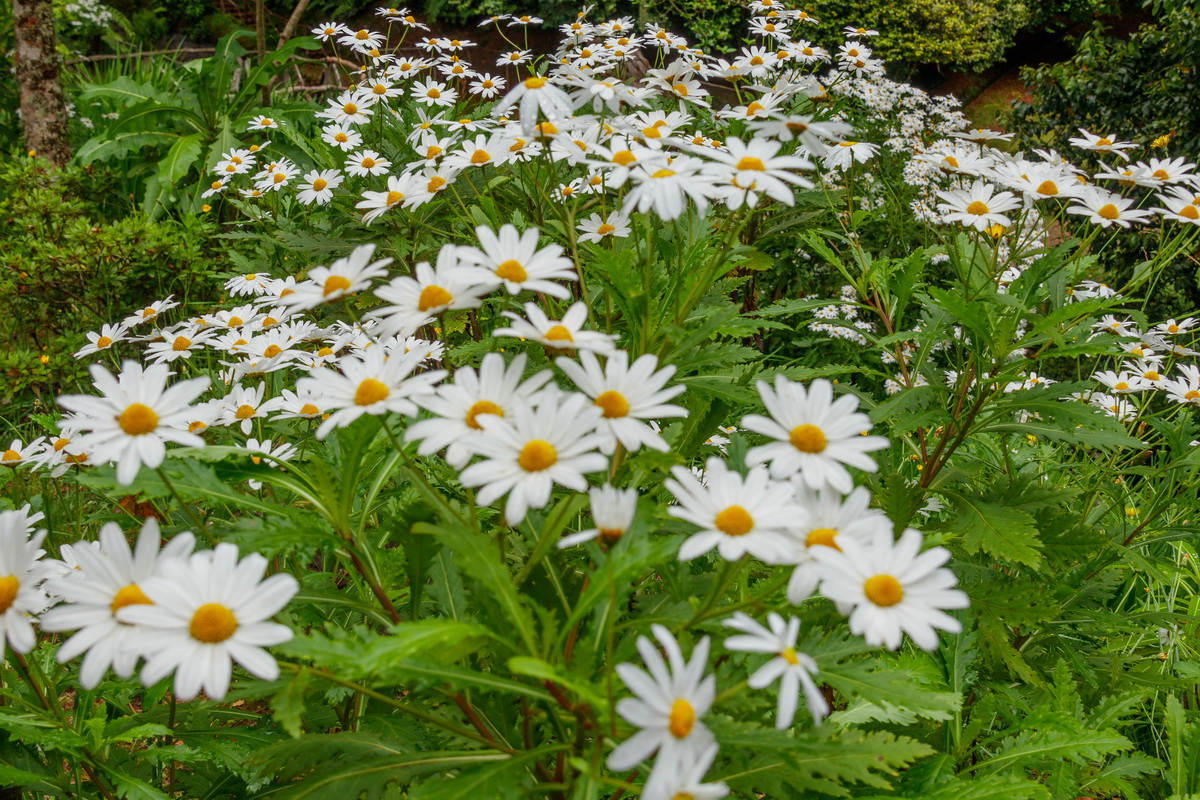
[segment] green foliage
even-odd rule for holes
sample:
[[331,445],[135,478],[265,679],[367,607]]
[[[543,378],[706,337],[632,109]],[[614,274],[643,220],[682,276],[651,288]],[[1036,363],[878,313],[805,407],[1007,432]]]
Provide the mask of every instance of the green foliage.
[[0,334],[7,345],[0,355],[0,367],[6,375],[0,400],[7,408],[4,418],[15,423],[33,407],[44,410],[50,398],[77,385],[85,366],[70,355],[88,342],[83,334],[110,320],[118,308],[131,313],[143,306],[147,296],[203,299],[212,298],[212,279],[221,257],[203,246],[209,234],[202,219],[155,223],[138,214],[106,216],[89,199],[104,194],[108,179],[102,172],[75,168],[57,172],[38,160],[16,156],[0,167],[0,296],[6,298],[6,312],[0,325]]

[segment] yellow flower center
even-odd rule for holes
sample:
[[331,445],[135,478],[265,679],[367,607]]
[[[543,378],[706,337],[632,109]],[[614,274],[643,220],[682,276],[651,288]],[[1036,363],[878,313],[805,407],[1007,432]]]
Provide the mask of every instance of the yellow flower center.
[[193,342],[184,336],[177,336],[172,345],[172,350],[178,352],[188,350]]
[[354,397],[355,404],[361,406],[368,406],[385,400],[390,394],[388,387],[379,380],[371,378],[366,378],[359,385],[356,390]]
[[116,592],[111,603],[111,610],[114,617],[120,609],[131,605],[148,604],[153,604],[153,601],[146,596],[137,584],[129,584]]
[[403,193],[394,190],[388,192],[386,196],[385,201],[388,206],[392,206],[400,202],[404,197]]
[[1169,174],[1164,170],[1160,168],[1154,171],[1151,175],[1155,178],[1159,180],[1165,180],[1169,178]]
[[661,138],[662,135],[658,128],[660,126],[652,126],[642,129],[643,137],[655,139]]
[[53,450],[56,452],[61,451],[68,443],[69,445],[69,440],[65,438],[58,438],[53,444]]
[[427,184],[427,191],[431,193],[438,191],[442,186],[446,184],[446,180],[438,176],[433,176]]
[[350,288],[351,284],[347,278],[339,275],[330,275],[326,280],[323,287],[323,296],[328,297],[333,294],[340,291],[344,291]]
[[627,166],[637,160],[635,155],[629,150],[624,150],[614,153],[612,159],[613,162],[621,166]]
[[1129,389],[1129,384],[1123,381],[1119,381],[1113,385],[1114,390],[1120,391],[1124,391]]
[[275,344],[270,344],[264,351],[264,357],[269,358],[273,358],[281,354],[283,351],[281,347]]
[[503,280],[521,283],[528,279],[528,273],[518,261],[510,259],[500,264],[495,271],[495,275]]
[[555,448],[549,443],[542,440],[531,440],[524,445],[518,457],[518,464],[525,472],[539,472],[549,468],[557,462],[557,454]]
[[242,404],[237,409],[234,416],[239,420],[243,420],[253,418],[257,409],[249,404]]
[[1100,138],[1095,142],[1095,146],[1104,147],[1110,147],[1113,143],[1112,141],[1106,138]]
[[546,83],[546,79],[539,77],[533,77],[527,79],[523,82],[526,89],[535,90],[543,88]]
[[189,625],[189,632],[192,638],[204,643],[215,644],[226,640],[233,636],[238,627],[238,623],[232,611],[223,605],[215,603],[210,603],[201,606],[195,611]]
[[0,579],[0,615],[8,610],[15,601],[20,587],[20,583],[17,577],[13,575],[9,575]]
[[159,418],[155,411],[148,406],[141,403],[133,403],[126,408],[117,419],[119,425],[124,432],[131,436],[136,436],[150,433],[158,427]]
[[751,58],[749,63],[754,66],[759,66],[764,63],[761,57],[756,55]]
[[320,412],[318,407],[311,403],[305,403],[299,410],[299,414],[303,416],[317,416]]
[[1200,399],[1200,391],[1194,390],[1189,390],[1184,396],[1184,400],[1191,400]]
[[490,161],[491,157],[485,150],[477,149],[472,155],[470,159],[470,163],[476,165],[484,164]]
[[1097,211],[1097,215],[1104,219],[1111,220],[1116,220],[1119,216],[1119,211],[1115,205],[1111,203],[1107,203],[1100,207]]
[[1039,185],[1035,191],[1039,194],[1049,196],[1054,196],[1058,194],[1058,189],[1054,181],[1046,180]]
[[756,171],[764,171],[765,167],[761,159],[751,157],[742,157],[736,165],[736,170],[745,171],[751,170]]
[[688,97],[688,89],[686,85],[682,84],[672,84],[672,90],[682,97]]
[[479,400],[470,407],[465,417],[465,421],[469,428],[481,431],[482,427],[477,420],[477,417],[482,414],[492,414],[503,417],[504,413],[503,409],[493,402],[486,400]]
[[1200,219],[1200,213],[1195,205],[1189,205],[1184,206],[1178,213],[1180,216],[1193,220]]
[[753,518],[742,506],[734,505],[721,510],[715,517],[714,524],[716,528],[727,535],[736,537],[744,535],[751,531],[753,527]]
[[668,729],[673,736],[678,739],[686,738],[692,730],[695,724],[695,709],[686,699],[677,698],[672,704],[668,720]]
[[789,647],[781,652],[780,655],[787,663],[794,666],[799,663],[799,660],[795,649]]
[[425,312],[432,308],[447,306],[453,299],[452,295],[445,289],[436,285],[429,285],[424,288],[420,294],[418,302],[418,311]]
[[321,178],[317,178],[312,182],[311,189],[315,192],[319,192],[325,189],[328,183],[325,179]]
[[966,213],[974,215],[984,215],[989,213],[989,209],[987,205],[981,201],[976,200],[970,203],[966,208]]
[[102,349],[108,348],[113,342],[112,338],[105,336],[100,336],[95,343],[97,348]]
[[227,327],[238,327],[244,324],[244,322],[241,317],[235,316],[231,316],[227,323]]
[[361,166],[367,169],[375,168],[376,162],[373,158],[369,157],[364,157],[361,161]]
[[360,30],[355,33],[355,38],[359,40],[365,40],[369,38],[369,31],[365,30]]
[[595,405],[602,408],[604,418],[618,418],[625,417],[629,411],[629,404],[626,398],[618,392],[610,390],[602,393],[594,401]]
[[286,180],[287,176],[281,172],[277,172],[273,177],[273,182],[277,184],[282,182]]
[[357,105],[352,102],[344,104],[343,108],[344,112],[348,114],[356,114],[358,111]]
[[828,442],[823,432],[819,427],[809,424],[803,424],[793,428],[789,435],[789,441],[798,450],[808,453],[818,453],[823,452]]
[[1155,381],[1161,380],[1161,375],[1154,370],[1149,370],[1143,374],[1143,378],[1148,380]]
[[564,326],[559,324],[550,328],[544,335],[547,340],[554,341],[573,341],[572,333]]
[[197,420],[189,423],[187,430],[189,433],[193,433],[198,430],[200,430],[208,426],[202,421]]
[[898,580],[888,574],[878,574],[866,580],[864,584],[864,592],[868,600],[875,605],[883,607],[888,607],[898,604],[903,598],[904,592]]
[[830,547],[836,550],[840,550],[835,541],[838,530],[831,528],[817,528],[810,531],[806,537],[806,546],[811,547],[815,545]]
[[606,223],[602,223],[597,229],[597,233],[601,235],[606,235],[611,233],[616,230],[613,225]]
[[332,348],[326,347],[321,347],[317,352],[317,356],[322,358],[332,356],[333,352]]
[[651,174],[651,178],[664,178],[672,176],[676,174],[675,172],[669,169],[660,169]]
[[346,133],[342,132],[338,132],[333,136],[334,140],[340,143],[344,143],[348,141],[348,137]]

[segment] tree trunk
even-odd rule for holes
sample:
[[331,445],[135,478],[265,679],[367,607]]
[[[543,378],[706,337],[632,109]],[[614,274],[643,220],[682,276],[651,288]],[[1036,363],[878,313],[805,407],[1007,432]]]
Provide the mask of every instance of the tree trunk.
[[64,165],[69,158],[66,106],[60,78],[52,11],[52,0],[12,0],[15,35],[15,69],[19,95],[24,136],[27,147],[58,166]]

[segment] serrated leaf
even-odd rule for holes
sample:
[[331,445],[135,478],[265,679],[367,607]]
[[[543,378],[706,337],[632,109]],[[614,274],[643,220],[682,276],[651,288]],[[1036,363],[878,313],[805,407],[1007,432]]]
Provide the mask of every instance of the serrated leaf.
[[1035,518],[1029,512],[956,492],[944,491],[958,512],[958,516],[948,524],[948,530],[962,535],[964,548],[971,553],[984,551],[998,559],[1013,561],[1036,567],[1042,563],[1041,549],[1042,543],[1038,535]]

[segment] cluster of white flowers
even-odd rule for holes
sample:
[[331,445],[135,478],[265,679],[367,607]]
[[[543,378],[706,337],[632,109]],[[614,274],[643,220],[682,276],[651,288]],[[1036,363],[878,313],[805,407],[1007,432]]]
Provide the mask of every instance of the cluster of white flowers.
[[62,11],[64,17],[69,25],[76,29],[86,27],[105,28],[112,24],[114,17],[112,10],[99,0],[70,0],[64,4]]
[[239,560],[236,546],[222,543],[212,550],[195,552],[192,533],[178,533],[163,547],[157,520],[147,518],[132,550],[124,532],[114,522],[104,525],[97,541],[82,541],[60,547],[62,559],[45,558],[40,546],[47,532],[33,528],[43,518],[26,507],[0,512],[0,601],[0,651],[6,642],[16,653],[28,653],[36,643],[34,624],[51,633],[75,631],[56,652],[61,664],[81,656],[80,685],[94,689],[111,668],[119,677],[131,677],[139,661],[145,659],[140,678],[149,686],[174,673],[174,693],[181,700],[191,700],[202,690],[212,699],[221,700],[228,690],[234,661],[258,678],[271,681],[279,675],[278,665],[263,648],[291,640],[290,628],[267,620],[285,607],[298,590],[296,579],[283,573],[264,578],[268,561],[255,553]]
[[1133,320],[1108,315],[1095,325],[1097,331],[1113,334],[1127,340],[1119,343],[1119,362],[1115,369],[1098,371],[1092,377],[1102,385],[1104,390],[1086,393],[1080,397],[1103,410],[1108,414],[1126,422],[1134,420],[1151,395],[1162,393],[1170,402],[1200,407],[1200,366],[1176,363],[1178,357],[1195,357],[1200,353],[1179,341],[1182,336],[1194,337],[1198,322],[1195,318],[1171,319],[1142,331]]

